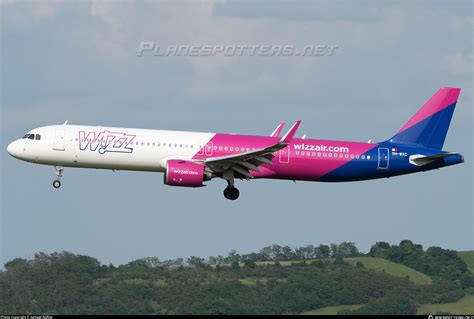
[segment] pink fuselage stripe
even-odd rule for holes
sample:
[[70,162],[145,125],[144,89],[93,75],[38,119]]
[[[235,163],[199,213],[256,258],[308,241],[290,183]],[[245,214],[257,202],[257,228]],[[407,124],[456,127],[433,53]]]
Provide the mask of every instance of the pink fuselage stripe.
[[[261,173],[253,171],[250,173],[256,178],[270,178],[304,180],[316,180],[361,155],[378,146],[378,144],[310,139],[296,139],[295,137],[287,147],[272,154],[276,157],[272,160],[272,164],[265,164],[259,167]],[[262,148],[276,144],[280,139],[275,137],[222,134],[218,133],[192,158],[197,159],[212,158],[231,155]]]
[[400,133],[407,129],[431,116],[449,106],[456,102],[460,93],[460,88],[442,88],[437,91],[433,97],[429,99],[421,109],[397,132]]

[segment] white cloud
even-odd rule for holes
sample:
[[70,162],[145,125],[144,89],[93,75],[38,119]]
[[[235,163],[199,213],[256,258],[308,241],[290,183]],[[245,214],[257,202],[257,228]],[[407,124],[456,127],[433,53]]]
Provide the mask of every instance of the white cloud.
[[18,0],[0,0],[0,6],[6,6],[14,4],[18,2]]
[[466,54],[459,52],[457,53],[451,54],[447,56],[443,65],[443,68],[449,70],[452,74],[457,75],[474,74],[474,54]]

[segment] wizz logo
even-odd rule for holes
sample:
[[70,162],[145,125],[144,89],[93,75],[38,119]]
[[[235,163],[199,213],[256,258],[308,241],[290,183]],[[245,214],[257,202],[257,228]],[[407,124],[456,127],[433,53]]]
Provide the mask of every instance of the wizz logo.
[[107,130],[98,133],[94,132],[87,132],[87,136],[85,131],[79,131],[79,147],[81,151],[88,149],[91,151],[97,151],[101,154],[108,152],[133,153],[132,141],[137,135],[129,135],[124,133],[118,132],[111,132]]

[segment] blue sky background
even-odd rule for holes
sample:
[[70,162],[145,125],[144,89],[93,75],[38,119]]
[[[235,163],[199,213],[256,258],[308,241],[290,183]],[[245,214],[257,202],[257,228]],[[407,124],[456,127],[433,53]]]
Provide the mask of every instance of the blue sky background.
[[[31,257],[34,252],[69,251],[93,256],[105,263],[123,263],[146,256],[157,256],[161,259],[225,254],[232,249],[245,253],[275,243],[293,246],[349,241],[353,241],[365,252],[377,241],[396,243],[403,239],[410,239],[426,247],[434,245],[461,250],[473,249],[473,66],[472,33],[474,21],[471,1],[387,1],[300,1],[296,2],[244,1],[136,1],[25,1],[1,0],[1,227],[1,263],[16,257]],[[80,169],[66,169],[62,189],[54,190],[51,185],[54,175],[53,167],[35,165],[15,160],[6,153],[6,145],[34,127],[62,123],[98,125],[270,135],[279,121],[303,120],[299,133],[309,137],[357,141],[384,140],[392,136],[440,86],[462,87],[462,91],[444,149],[464,153],[465,164],[436,171],[382,180],[340,184],[261,180],[237,183],[242,195],[237,202],[230,202],[222,196],[225,181],[214,180],[202,189],[182,189],[163,185],[161,174]],[[310,57],[154,57],[150,54],[136,57],[139,41],[153,41],[160,45],[293,45],[300,48],[306,45],[338,45],[334,56]]]

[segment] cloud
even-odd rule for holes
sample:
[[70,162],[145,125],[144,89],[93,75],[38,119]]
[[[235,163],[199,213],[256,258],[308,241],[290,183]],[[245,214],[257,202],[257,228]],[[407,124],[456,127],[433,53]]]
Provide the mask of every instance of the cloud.
[[[12,9],[18,9],[14,13],[14,20],[22,24],[28,24],[32,22],[32,21],[36,23],[53,18],[59,11],[61,6],[64,4],[65,0],[47,1],[27,1],[23,2],[16,0],[0,0],[0,6],[3,7],[3,10]],[[9,12],[5,14],[9,14]]]
[[474,53],[469,54],[460,52],[448,55],[444,61],[443,68],[446,69],[455,75],[463,75],[474,74]]

